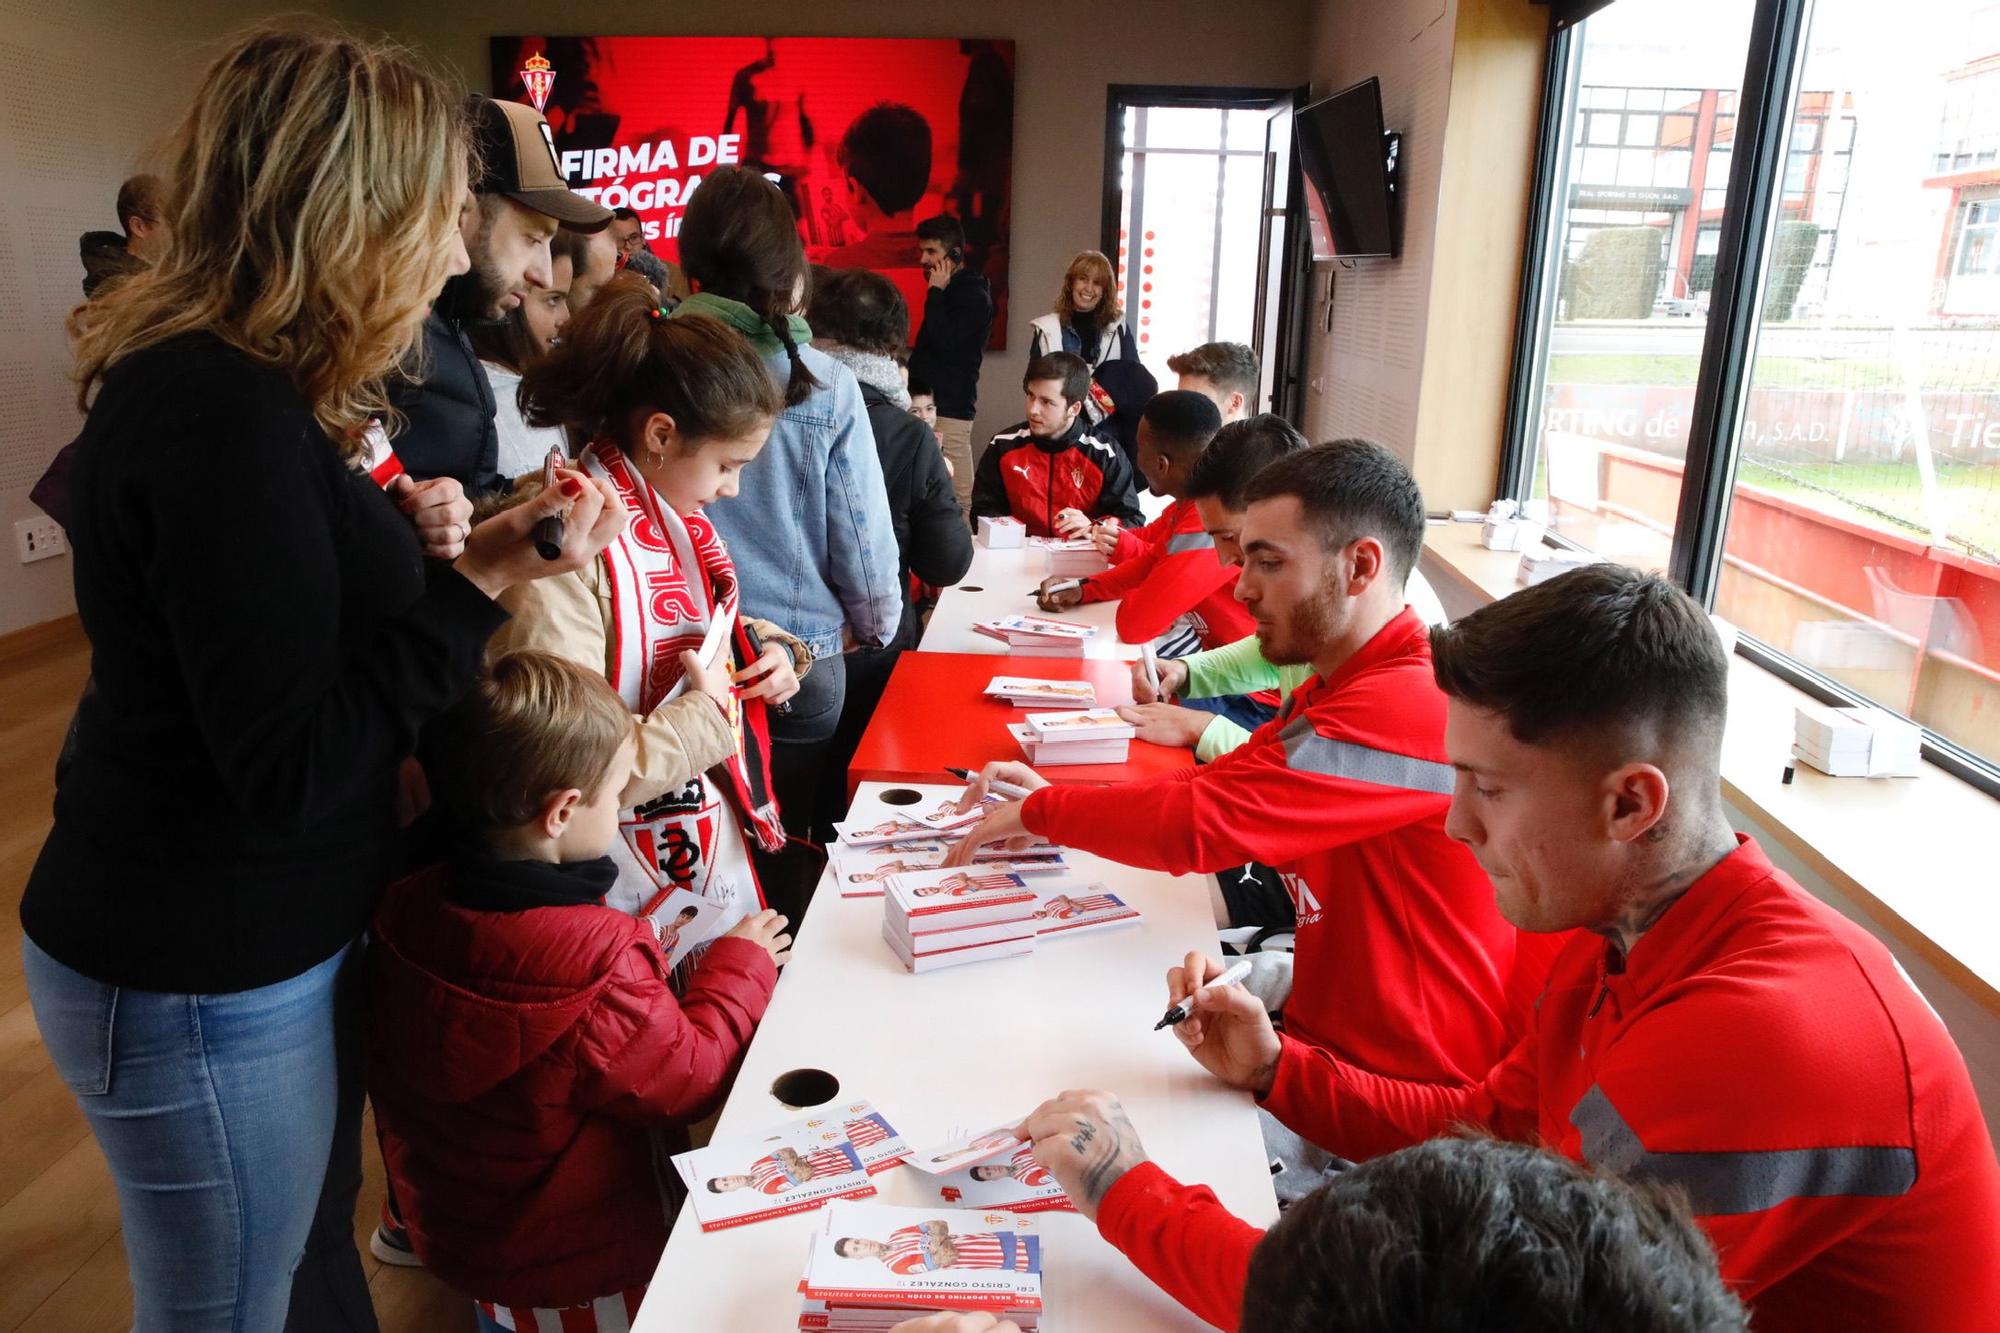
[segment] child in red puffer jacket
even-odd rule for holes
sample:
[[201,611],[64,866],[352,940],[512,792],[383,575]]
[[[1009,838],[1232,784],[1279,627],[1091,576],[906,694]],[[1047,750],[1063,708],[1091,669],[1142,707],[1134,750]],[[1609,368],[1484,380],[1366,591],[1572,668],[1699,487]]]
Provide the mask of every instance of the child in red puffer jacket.
[[684,1191],[666,1157],[688,1146],[685,1127],[719,1102],[767,1004],[790,942],[782,915],[763,910],[711,943],[679,998],[669,986],[669,965],[652,922],[601,905],[618,871],[608,856],[635,750],[633,715],[602,678],[549,654],[522,651],[494,661],[485,680],[426,737],[434,797],[468,840],[451,864],[393,887],[376,920],[370,960],[374,1013],[394,1016],[371,1033],[368,1083],[385,1161],[412,1245],[429,1270],[476,1301],[482,1328],[625,1330],[661,1253]]

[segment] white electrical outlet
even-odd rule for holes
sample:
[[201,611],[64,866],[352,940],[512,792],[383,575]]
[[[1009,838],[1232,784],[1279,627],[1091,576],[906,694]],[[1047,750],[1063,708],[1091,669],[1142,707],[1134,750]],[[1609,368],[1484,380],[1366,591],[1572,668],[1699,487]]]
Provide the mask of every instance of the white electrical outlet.
[[52,518],[42,517],[19,520],[14,525],[14,534],[20,562],[24,564],[51,558],[65,553],[68,549],[62,526]]

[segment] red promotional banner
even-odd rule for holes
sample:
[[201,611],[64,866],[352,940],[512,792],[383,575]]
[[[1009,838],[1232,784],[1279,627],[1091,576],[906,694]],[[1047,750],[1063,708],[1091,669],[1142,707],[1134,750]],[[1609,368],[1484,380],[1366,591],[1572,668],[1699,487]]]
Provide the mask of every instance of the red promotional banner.
[[950,213],[965,227],[969,263],[990,281],[997,309],[992,346],[1005,346],[1015,50],[1011,41],[950,39],[510,36],[491,39],[493,95],[541,105],[571,187],[611,208],[630,207],[641,216],[649,248],[663,260],[677,260],[677,234],[686,203],[704,175],[725,164],[759,169],[786,190],[811,261],[833,267],[868,267],[892,278],[910,304],[913,328],[921,319],[926,282],[912,228],[927,216]]

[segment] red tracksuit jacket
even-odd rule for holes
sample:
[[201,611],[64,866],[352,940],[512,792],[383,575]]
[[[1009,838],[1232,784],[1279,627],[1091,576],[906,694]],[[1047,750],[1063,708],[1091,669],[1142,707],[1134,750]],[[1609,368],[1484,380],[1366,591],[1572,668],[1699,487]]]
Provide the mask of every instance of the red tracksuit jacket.
[[[1963,1060],[1942,1024],[1880,942],[1779,873],[1747,839],[1666,912],[1623,961],[1597,937],[1581,933],[1559,954],[1523,1041],[1476,1086],[1446,1087],[1386,1078],[1286,1037],[1267,1110],[1329,1150],[1359,1158],[1391,1151],[1471,1122],[1513,1139],[1538,1139],[1574,1159],[1683,1187],[1761,1333],[1847,1329],[1881,1333],[1967,1333],[1992,1328],[2000,1303],[2000,1168]],[[1212,1324],[1235,1328],[1251,1250],[1261,1233],[1227,1213],[1207,1189],[1181,1186],[1150,1163],[1129,1173],[1108,1191],[1098,1220],[1103,1233],[1155,1281]]]
[[1443,751],[1445,700],[1432,679],[1427,629],[1407,607],[1327,680],[1315,678],[1295,691],[1280,717],[1258,729],[1244,746],[1200,768],[1147,783],[1040,788],[1023,805],[1025,826],[1049,839],[1130,864],[1178,873],[1219,870],[1256,859],[1278,869],[1298,908],[1295,983],[1283,1013],[1289,1033],[1366,1068],[1397,1077],[1458,1084],[1478,1080],[1518,1037],[1543,968],[1521,994],[1513,986],[1519,933],[1499,916],[1490,883],[1468,851],[1443,833],[1454,776]]
[[1113,554],[1114,568],[1086,579],[1081,590],[1083,603],[1119,600],[1115,623],[1120,640],[1129,643],[1147,643],[1162,636],[1184,615],[1199,619],[1202,646],[1207,649],[1235,642],[1254,632],[1254,623],[1247,610],[1233,595],[1238,571],[1221,563],[1192,501],[1176,500],[1156,519],[1141,529],[1125,529]]
[[976,465],[970,509],[973,519],[1012,515],[1024,524],[1029,536],[1053,537],[1056,515],[1071,507],[1094,519],[1115,515],[1126,526],[1138,526],[1146,521],[1137,501],[1132,465],[1117,444],[1088,432],[1080,415],[1063,437],[1048,442],[1034,438],[1025,423],[994,437]]

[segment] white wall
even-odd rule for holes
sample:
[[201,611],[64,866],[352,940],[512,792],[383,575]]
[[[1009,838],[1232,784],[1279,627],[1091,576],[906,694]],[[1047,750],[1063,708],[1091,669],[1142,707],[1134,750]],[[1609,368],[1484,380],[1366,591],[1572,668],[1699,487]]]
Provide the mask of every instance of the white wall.
[[73,610],[68,556],[22,566],[14,555],[13,522],[38,515],[26,492],[79,424],[62,321],[81,297],[78,236],[86,230],[116,230],[114,195],[123,178],[146,166],[149,147],[175,124],[215,40],[243,20],[244,10],[219,0],[185,0],[168,8],[138,0],[89,0],[79,5],[0,0],[0,65],[8,76],[0,104],[0,286],[0,634],[68,614]]

